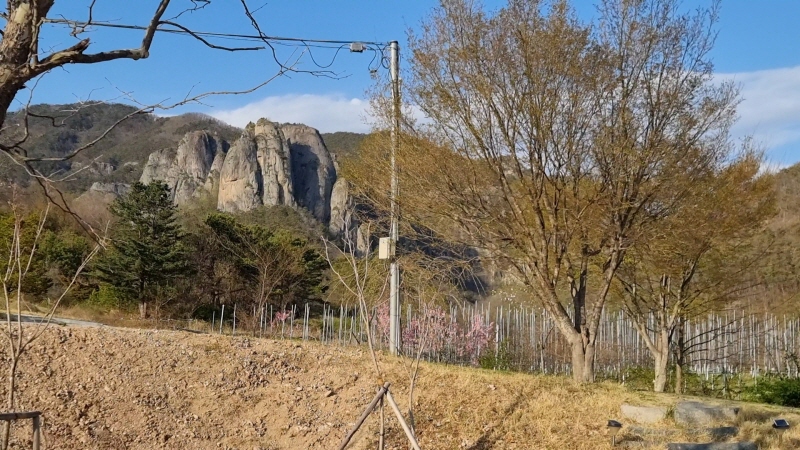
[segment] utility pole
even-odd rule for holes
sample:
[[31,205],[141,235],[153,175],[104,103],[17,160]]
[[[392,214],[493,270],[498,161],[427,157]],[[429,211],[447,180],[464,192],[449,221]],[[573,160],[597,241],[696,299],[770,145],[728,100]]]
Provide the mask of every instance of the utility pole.
[[399,355],[400,343],[400,310],[399,287],[399,270],[397,262],[396,251],[398,236],[399,207],[397,201],[399,187],[396,163],[396,153],[399,147],[400,119],[400,104],[399,57],[399,47],[397,41],[390,41],[390,69],[392,96],[392,116],[390,162],[391,170],[390,215],[391,220],[390,225],[391,252],[390,257],[390,325],[389,348],[392,355]]

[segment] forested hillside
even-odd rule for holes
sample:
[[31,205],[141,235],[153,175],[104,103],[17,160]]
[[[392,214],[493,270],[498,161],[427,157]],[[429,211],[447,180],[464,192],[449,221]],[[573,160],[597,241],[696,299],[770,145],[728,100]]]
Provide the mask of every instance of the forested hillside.
[[[89,188],[96,181],[108,182],[131,183],[139,179],[148,156],[156,150],[175,148],[187,132],[203,130],[217,135],[222,139],[232,143],[243,131],[204,114],[188,113],[182,115],[161,117],[151,114],[137,114],[123,121],[92,147],[81,152],[69,161],[39,163],[35,166],[47,174],[71,175],[61,188],[68,192],[79,194]],[[46,104],[30,106],[28,118],[28,135],[23,146],[31,156],[62,157],[95,140],[126,116],[135,112],[137,108],[128,105],[100,102],[85,104],[51,105]],[[353,152],[364,135],[347,132],[339,132],[322,135],[332,153],[348,154]],[[26,184],[30,181],[22,169],[7,159],[1,159],[0,164],[0,179]],[[24,137],[24,114],[18,111],[9,115],[7,126],[14,132],[3,134],[3,139],[10,141]]]
[[753,270],[761,275],[762,285],[756,288],[758,298],[765,307],[784,312],[795,312],[800,302],[797,292],[800,287],[800,163],[782,170],[774,175],[776,194],[776,215],[766,222],[763,232],[755,240],[752,247],[756,262],[753,266]]

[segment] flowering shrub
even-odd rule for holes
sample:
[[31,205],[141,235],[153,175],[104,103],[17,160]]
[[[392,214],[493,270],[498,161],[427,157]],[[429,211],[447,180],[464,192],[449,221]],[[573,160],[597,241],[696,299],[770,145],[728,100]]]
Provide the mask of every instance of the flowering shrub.
[[291,312],[287,311],[279,311],[275,313],[275,320],[279,322],[283,323],[288,319],[290,318],[291,314]]
[[[449,317],[440,307],[430,308],[426,306],[408,323],[404,324],[402,331],[402,345],[409,355],[416,355],[422,346],[422,354],[427,357],[434,358],[445,353],[469,360],[473,365],[477,365],[480,355],[489,345],[492,340],[494,328],[494,322],[485,323],[481,317],[475,315],[469,323],[463,325],[458,323],[453,317]],[[388,342],[389,332],[389,306],[385,304],[378,308],[376,320],[378,335],[384,342]]]
[[386,342],[389,340],[390,324],[389,306],[387,302],[378,307],[377,310],[377,314],[376,321],[378,334],[377,339],[381,339]]
[[285,310],[283,311],[279,311],[275,313],[275,316],[273,322],[273,326],[277,322],[279,322],[281,327],[281,339],[284,335],[285,326],[286,322],[293,314],[289,311]]
[[494,322],[484,323],[480,316],[474,315],[473,320],[469,329],[465,335],[465,343],[467,354],[470,355],[472,363],[477,364],[478,358],[491,342],[494,328]]
[[404,345],[418,351],[420,345],[424,346],[424,350],[428,353],[436,353],[447,347],[455,341],[455,338],[458,334],[458,325],[452,321],[448,321],[444,312],[439,308],[430,309],[425,307],[406,327],[403,331],[402,336],[402,341]]

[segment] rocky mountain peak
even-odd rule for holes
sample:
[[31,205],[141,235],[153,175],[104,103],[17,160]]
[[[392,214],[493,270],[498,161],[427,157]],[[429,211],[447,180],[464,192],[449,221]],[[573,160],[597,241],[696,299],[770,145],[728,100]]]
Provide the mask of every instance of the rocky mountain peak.
[[193,131],[186,134],[175,149],[162,149],[151,154],[144,168],[140,181],[146,184],[157,179],[162,180],[170,186],[176,204],[183,204],[200,195],[208,183],[210,178],[217,177],[218,173],[213,173],[212,168],[216,162],[219,167],[228,149],[228,144],[217,135],[204,131]]
[[217,209],[227,212],[246,211],[262,206],[282,205],[305,208],[320,222],[328,226],[336,236],[346,229],[356,230],[358,226],[352,213],[353,203],[343,179],[338,184],[334,159],[317,129],[301,124],[279,124],[260,118],[256,123],[250,123],[232,145],[212,133],[204,131],[193,131],[186,134],[175,149],[162,149],[150,155],[140,180],[145,184],[158,179],[166,182],[172,189],[176,204],[184,204],[205,193],[217,198]]

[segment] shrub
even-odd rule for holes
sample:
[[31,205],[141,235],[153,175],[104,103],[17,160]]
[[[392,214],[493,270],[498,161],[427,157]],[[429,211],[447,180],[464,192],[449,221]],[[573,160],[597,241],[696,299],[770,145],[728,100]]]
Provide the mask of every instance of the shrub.
[[499,344],[496,353],[493,348],[486,347],[485,350],[479,359],[479,366],[484,369],[507,371],[512,370],[513,356],[506,341],[505,340]]
[[127,309],[132,307],[136,303],[115,288],[113,286],[105,284],[101,284],[98,289],[92,292],[89,297],[88,302],[90,305],[112,309]]
[[778,405],[792,407],[800,407],[800,379],[763,377],[756,380],[755,384],[745,389],[744,393],[744,397],[749,400]]
[[652,367],[642,366],[635,366],[627,369],[624,373],[624,383],[629,389],[637,391],[653,391],[655,372]]

